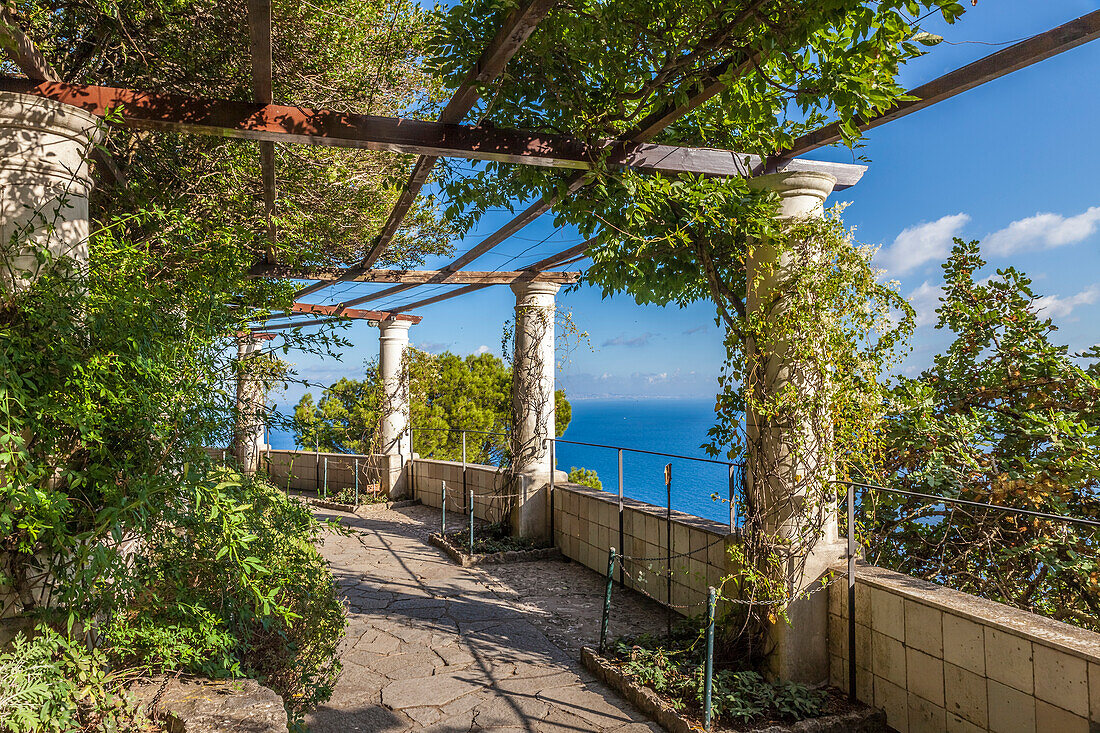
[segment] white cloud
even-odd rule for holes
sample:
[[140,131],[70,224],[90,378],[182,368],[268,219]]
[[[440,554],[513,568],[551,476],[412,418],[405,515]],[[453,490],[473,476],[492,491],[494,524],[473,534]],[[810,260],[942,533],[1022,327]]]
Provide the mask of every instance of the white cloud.
[[940,305],[939,300],[943,293],[942,287],[925,281],[909,295],[907,299],[916,312],[915,321],[917,326],[935,325],[937,319],[935,311]]
[[945,216],[931,222],[926,222],[906,228],[895,239],[891,245],[879,251],[876,257],[877,263],[893,276],[903,274],[931,261],[937,262],[945,260],[952,247],[952,240],[970,219],[969,215],[962,213]]
[[1074,216],[1068,217],[1053,213],[1041,213],[1013,222],[1006,227],[988,235],[983,243],[991,254],[1006,255],[1023,251],[1048,249],[1080,242],[1095,233],[1100,222],[1100,205]]
[[478,347],[474,353],[478,355],[486,354],[490,352],[490,348],[486,345],[483,344]]
[[1053,318],[1062,318],[1067,316],[1079,306],[1095,304],[1100,296],[1100,287],[1094,285],[1079,293],[1068,297],[1050,296],[1043,296],[1036,299],[1037,310],[1041,312],[1044,317]]

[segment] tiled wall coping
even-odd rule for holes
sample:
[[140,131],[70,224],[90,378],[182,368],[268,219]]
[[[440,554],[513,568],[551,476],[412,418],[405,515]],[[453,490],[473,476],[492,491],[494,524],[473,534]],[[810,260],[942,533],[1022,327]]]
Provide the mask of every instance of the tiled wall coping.
[[[1037,642],[1094,663],[1100,663],[1100,634],[1013,607],[882,568],[859,562],[855,573],[859,582],[917,600],[922,603],[987,626],[998,627]],[[846,576],[846,566],[839,566],[837,571]]]
[[[682,512],[673,509],[671,513],[672,522],[690,526],[720,537],[727,537],[731,535],[729,525]],[[569,483],[555,483],[555,490],[561,489],[588,496],[612,505],[617,509],[619,500],[617,493],[611,493],[586,486]],[[626,497],[623,498],[624,508],[652,515],[664,520],[668,515],[666,508],[661,506]]]

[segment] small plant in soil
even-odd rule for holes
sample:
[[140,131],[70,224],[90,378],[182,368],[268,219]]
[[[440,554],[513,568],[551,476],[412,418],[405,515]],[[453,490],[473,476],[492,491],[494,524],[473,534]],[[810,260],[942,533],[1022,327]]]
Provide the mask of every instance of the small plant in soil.
[[[512,551],[528,551],[544,548],[547,544],[530,538],[519,538],[511,536],[511,527],[506,521],[487,525],[475,527],[473,554],[489,554]],[[447,533],[446,538],[451,544],[465,552],[469,552],[469,538],[468,529]]]
[[[658,693],[678,711],[701,719],[703,715],[703,667],[705,647],[700,621],[690,618],[675,626],[670,637],[645,634],[634,637],[620,637],[611,646],[607,656],[628,676]],[[829,697],[827,692],[788,681],[770,682],[746,665],[716,658],[712,693],[712,710],[715,722],[744,731],[764,722],[791,722],[819,716],[827,712]]]
[[[388,502],[390,498],[384,493],[378,490],[374,490],[360,491],[357,498],[356,493],[353,488],[344,488],[337,492],[326,497],[325,500],[333,503],[344,504],[352,507],[357,506],[377,504]],[[355,502],[358,497],[358,503]]]

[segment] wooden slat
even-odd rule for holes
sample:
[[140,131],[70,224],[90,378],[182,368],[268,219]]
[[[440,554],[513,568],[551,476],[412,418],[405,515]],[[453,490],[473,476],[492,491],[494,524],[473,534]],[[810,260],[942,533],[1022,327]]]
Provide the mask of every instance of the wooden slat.
[[[273,100],[272,10],[270,0],[248,0],[247,5],[251,55],[253,95],[256,102],[269,105]],[[277,233],[274,220],[277,192],[276,186],[274,142],[260,142],[259,149],[264,206],[269,241],[265,260],[273,264],[276,260],[276,249]]]
[[[860,131],[866,131],[926,108],[994,80],[1100,38],[1100,9],[996,52],[907,92],[917,99],[900,102],[881,114],[858,123]],[[783,152],[783,159],[801,155],[841,140],[839,124],[833,123],[796,139],[788,150]],[[768,170],[783,170],[775,157]]]
[[[124,105],[124,125],[133,128],[185,132],[246,139],[358,148],[403,153],[422,153],[520,164],[588,170],[601,158],[609,165],[667,173],[690,173],[732,177],[745,176],[757,159],[731,151],[609,140],[594,143],[559,135],[343,113],[328,110],[187,97],[95,86],[33,81],[0,76],[0,89],[31,94],[78,106],[101,117],[110,110]],[[831,163],[849,181],[858,180],[866,167]]]
[[[508,15],[474,67],[456,91],[440,115],[439,121],[443,123],[459,123],[479,100],[476,85],[489,83],[501,74],[509,61],[555,4],[557,0],[529,0]],[[437,156],[421,156],[416,162],[404,189],[382,229],[358,267],[362,269],[370,268],[381,256],[404,220],[438,160]],[[299,296],[321,288],[315,286],[301,291]]]
[[[548,268],[558,266],[581,254],[592,244],[593,240],[589,240],[581,244],[576,245],[568,249],[545,258],[529,266],[528,270],[538,272]],[[403,313],[413,309],[426,306],[490,287],[490,285],[482,284],[475,284],[392,309],[392,313]]]
[[[384,320],[394,314],[389,311],[360,310],[341,308],[337,306],[317,304],[297,303],[292,304],[291,312],[296,314],[337,315],[344,318],[372,320]],[[421,317],[404,315],[397,318],[399,320],[406,320],[415,324],[421,321]]]
[[486,284],[506,284],[518,281],[556,282],[565,284],[576,282],[580,273],[574,272],[492,271],[436,271],[373,269],[362,271],[354,270],[355,274],[349,277],[349,269],[331,268],[296,268],[284,266],[259,265],[251,270],[255,276],[284,279],[315,280],[331,284],[337,282],[399,283],[416,285],[425,284],[448,284],[461,285],[481,283]]

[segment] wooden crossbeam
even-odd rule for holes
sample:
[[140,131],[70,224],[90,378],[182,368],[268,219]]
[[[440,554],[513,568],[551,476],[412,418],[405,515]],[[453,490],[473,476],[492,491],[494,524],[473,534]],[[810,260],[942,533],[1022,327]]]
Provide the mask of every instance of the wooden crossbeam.
[[[459,123],[479,100],[477,85],[490,83],[501,74],[510,60],[558,0],[528,0],[508,15],[466,79],[458,88],[440,115],[439,123]],[[426,181],[438,158],[434,156],[424,155],[417,160],[404,189],[382,229],[359,266],[364,269],[370,268],[382,254],[401,224]]]
[[[114,88],[0,77],[0,90],[31,94],[77,106],[95,115],[104,116],[111,110],[122,107],[125,126],[141,129],[161,130],[276,142],[297,143],[466,158],[519,164],[589,170],[601,159],[610,166],[672,174],[689,173],[730,177],[747,176],[760,162],[757,157],[724,150],[606,140],[594,143],[559,135],[336,112],[331,110],[179,96]],[[851,185],[862,176],[865,166],[813,162],[814,171],[826,166],[835,171],[842,185]]]
[[[906,93],[916,99],[899,102],[885,112],[860,122],[858,126],[861,131],[866,131],[908,115],[1094,40],[1100,39],[1100,9],[996,52],[911,90]],[[773,157],[767,170],[781,170],[783,160],[841,141],[839,124],[833,123],[798,138],[781,155]]]
[[422,285],[427,284],[507,284],[519,281],[533,281],[569,284],[579,280],[580,272],[490,271],[435,271],[372,269],[360,271],[355,268],[347,269],[318,267],[310,268],[295,268],[284,266],[270,266],[261,264],[252,268],[251,274],[255,276],[282,279],[315,280],[329,284],[337,282],[360,282]]
[[[256,102],[269,105],[273,100],[273,90],[272,13],[270,0],[248,0],[247,4],[252,68],[253,94]],[[259,144],[259,151],[264,204],[269,243],[266,255],[266,261],[273,264],[276,260],[276,248],[277,234],[274,218],[277,193],[276,187],[274,142],[264,141]]]
[[422,320],[420,316],[402,315],[398,316],[389,311],[342,309],[338,306],[301,303],[297,302],[293,304],[290,312],[296,314],[308,314],[334,316],[344,318],[375,321],[381,321],[393,317],[397,320],[411,321],[414,325]]
[[[440,295],[435,296],[391,309],[392,313],[404,313],[411,310],[447,300],[490,287],[488,284],[471,284]],[[528,271],[540,272],[548,268],[558,266],[579,256],[592,244],[593,240],[588,240],[585,242],[574,246],[543,259],[529,266]]]

